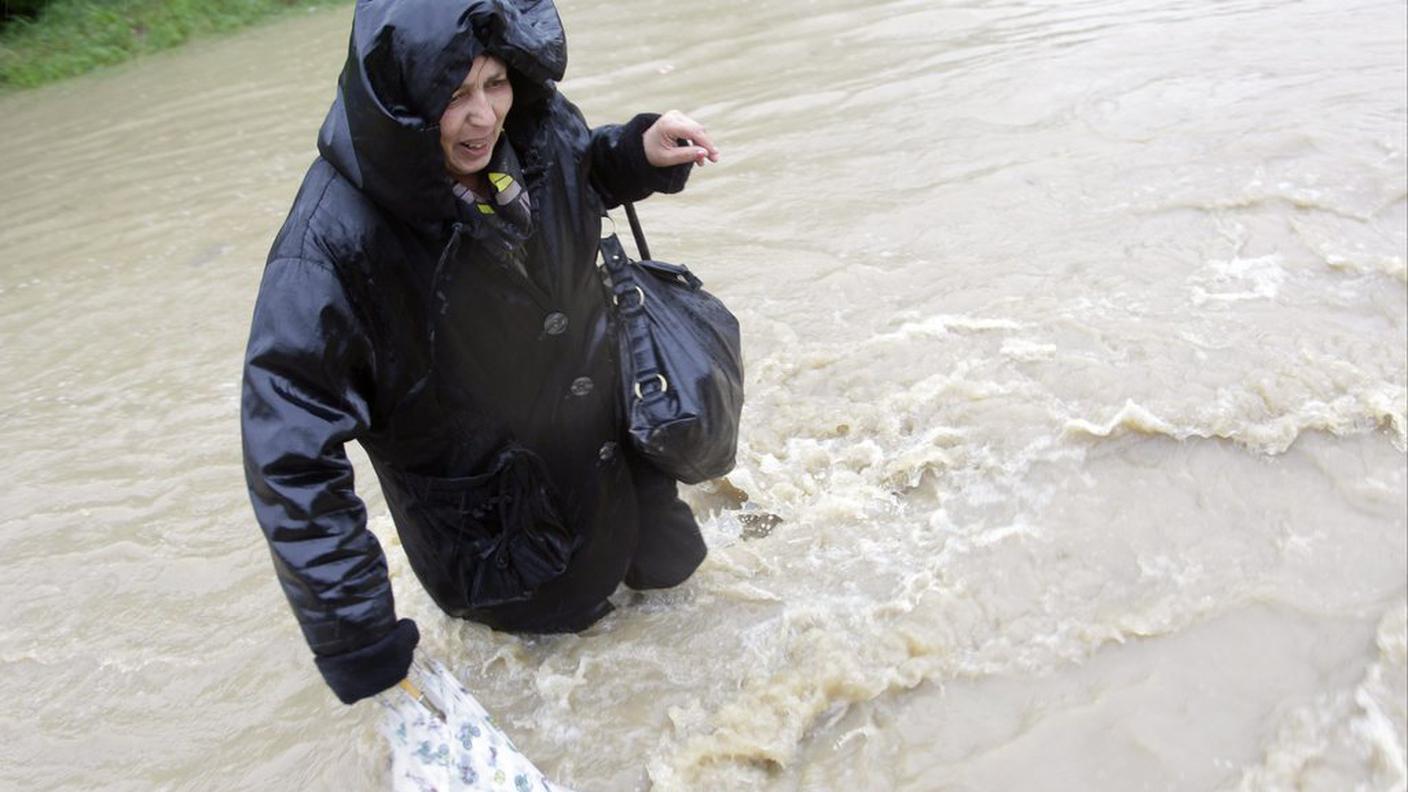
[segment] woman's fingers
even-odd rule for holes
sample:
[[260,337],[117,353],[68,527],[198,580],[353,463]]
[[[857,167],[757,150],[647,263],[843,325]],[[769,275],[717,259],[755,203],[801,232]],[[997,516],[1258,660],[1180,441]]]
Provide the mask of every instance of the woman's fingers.
[[654,147],[647,145],[646,149],[648,162],[657,167],[668,167],[705,159],[707,155],[703,149],[682,138],[660,138]]
[[702,125],[680,112],[671,110],[660,118],[665,122],[668,132],[703,150],[710,161],[718,161],[719,152],[707,130]]
[[687,138],[690,141],[696,146],[702,148],[710,161],[717,162],[719,158],[719,152],[707,131],[700,125],[691,121],[689,123],[694,129]]
[[709,161],[718,162],[720,154],[711,137],[702,125],[680,112],[673,110],[661,116],[645,133],[645,146],[648,162],[657,167],[667,167],[693,161],[701,165]]

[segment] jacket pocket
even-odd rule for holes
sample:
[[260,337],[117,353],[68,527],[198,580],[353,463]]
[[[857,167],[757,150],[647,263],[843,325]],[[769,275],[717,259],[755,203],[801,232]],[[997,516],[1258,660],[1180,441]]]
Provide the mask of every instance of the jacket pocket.
[[483,475],[447,478],[405,474],[414,502],[407,511],[422,523],[420,534],[429,545],[426,562],[443,567],[438,571],[454,580],[467,607],[482,608],[530,599],[537,589],[564,574],[576,543],[561,516],[545,467],[537,456],[520,446],[510,444],[496,455]]

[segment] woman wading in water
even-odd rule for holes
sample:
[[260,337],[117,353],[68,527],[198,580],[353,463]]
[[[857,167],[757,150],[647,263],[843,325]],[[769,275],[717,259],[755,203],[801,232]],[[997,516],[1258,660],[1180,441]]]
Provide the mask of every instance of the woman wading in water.
[[245,363],[242,414],[245,469],[255,512],[268,541],[277,574],[325,681],[345,704],[374,695],[405,678],[419,636],[414,622],[397,618],[383,554],[367,523],[343,446],[359,441],[373,463],[411,567],[434,601],[449,614],[517,633],[579,631],[611,610],[607,598],[621,582],[638,589],[674,586],[686,579],[706,555],[700,532],[671,479],[644,464],[627,448],[605,297],[595,264],[603,212],[612,206],[682,189],[692,166],[719,158],[706,130],[682,114],[639,115],[625,124],[589,128],[578,110],[554,86],[565,70],[565,40],[556,10],[548,0],[373,0],[357,3],[349,52],[312,164],[270,254],[257,300]]

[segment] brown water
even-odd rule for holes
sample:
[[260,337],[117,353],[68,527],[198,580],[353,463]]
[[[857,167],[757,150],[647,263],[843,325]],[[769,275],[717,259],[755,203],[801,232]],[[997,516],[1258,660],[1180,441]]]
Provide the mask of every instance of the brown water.
[[[691,264],[743,318],[751,389],[738,471],[687,495],[706,527],[711,559],[676,592],[621,596],[619,611],[584,635],[526,641],[442,617],[410,574],[364,456],[356,462],[404,614],[420,621],[427,651],[450,664],[546,771],[583,790],[1404,790],[1408,555],[1408,277],[1408,25],[1404,3],[1377,0],[728,2],[703,5],[563,2],[573,59],[564,89],[596,123],[675,105],[709,124],[725,154],[682,195],[641,207],[657,255]],[[384,785],[374,706],[340,707],[320,682],[278,588],[244,493],[237,438],[238,379],[245,332],[264,255],[304,171],[345,50],[349,9],[341,7],[0,101],[0,554],[0,787],[7,789],[377,789]]]

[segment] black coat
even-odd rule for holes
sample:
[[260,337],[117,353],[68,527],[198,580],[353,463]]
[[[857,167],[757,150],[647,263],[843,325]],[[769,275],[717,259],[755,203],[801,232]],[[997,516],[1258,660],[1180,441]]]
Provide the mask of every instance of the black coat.
[[[255,512],[269,543],[278,576],[323,675],[341,699],[349,702],[385,689],[403,677],[418,636],[414,623],[396,618],[385,558],[367,523],[343,445],[358,440],[372,461],[412,568],[441,609],[503,629],[538,632],[582,629],[607,611],[606,598],[639,562],[644,533],[666,531],[675,569],[663,577],[633,571],[643,585],[671,585],[689,574],[704,556],[697,528],[670,483],[625,452],[612,328],[595,264],[602,212],[611,205],[682,189],[690,165],[658,170],[645,161],[640,134],[655,118],[645,114],[624,125],[588,129],[579,111],[554,89],[565,68],[565,45],[557,12],[548,0],[374,0],[357,4],[348,59],[319,140],[319,150],[270,253],[255,309],[245,365],[242,422],[246,474]],[[487,50],[508,63],[515,96],[504,134],[519,154],[533,210],[533,233],[518,246],[488,232],[452,193],[439,145],[437,121],[474,57]]]

